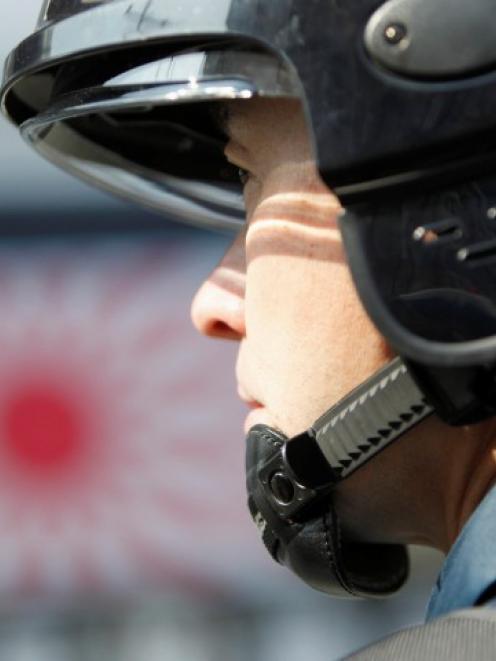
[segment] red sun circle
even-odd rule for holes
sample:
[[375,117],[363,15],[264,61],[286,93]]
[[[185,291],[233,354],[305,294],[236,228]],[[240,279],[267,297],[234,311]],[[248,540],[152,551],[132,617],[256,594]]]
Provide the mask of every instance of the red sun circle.
[[84,422],[76,402],[64,392],[51,386],[29,385],[18,390],[7,399],[4,406],[4,424],[5,434],[4,441],[7,452],[17,467],[37,474],[41,477],[45,475],[50,476],[54,473],[66,470],[79,459],[84,441]]

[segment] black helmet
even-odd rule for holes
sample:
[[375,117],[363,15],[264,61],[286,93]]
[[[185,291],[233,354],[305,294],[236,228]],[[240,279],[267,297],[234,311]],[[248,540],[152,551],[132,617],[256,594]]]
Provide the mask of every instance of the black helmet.
[[[86,180],[165,212],[171,218],[223,227],[237,227],[244,217],[237,171],[222,158],[225,141],[215,110],[225,101],[260,96],[301,98],[312,137],[317,164],[324,182],[337,193],[346,211],[341,220],[343,239],[356,285],[370,317],[402,358],[429,403],[448,424],[470,423],[496,414],[496,44],[490,0],[209,0],[45,0],[36,31],[11,54],[6,64],[2,101],[3,111],[44,156]],[[384,584],[369,577],[356,592],[382,593]],[[391,590],[404,580],[402,557],[389,584]]]

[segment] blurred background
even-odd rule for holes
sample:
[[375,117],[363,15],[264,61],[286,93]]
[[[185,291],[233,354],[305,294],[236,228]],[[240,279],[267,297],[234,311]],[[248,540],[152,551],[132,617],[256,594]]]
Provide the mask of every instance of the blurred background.
[[[0,661],[170,661],[279,661],[335,659],[393,630],[420,620],[441,559],[436,554],[413,548],[412,580],[399,596],[385,602],[338,602],[311,591],[269,560],[245,509],[243,407],[236,399],[233,369],[236,347],[200,339],[189,326],[189,303],[194,291],[228,245],[230,237],[172,225],[167,220],[94,191],[40,160],[3,119],[0,123],[0,535]],[[34,28],[41,0],[24,0],[20,3],[4,3],[0,12],[0,59]]]

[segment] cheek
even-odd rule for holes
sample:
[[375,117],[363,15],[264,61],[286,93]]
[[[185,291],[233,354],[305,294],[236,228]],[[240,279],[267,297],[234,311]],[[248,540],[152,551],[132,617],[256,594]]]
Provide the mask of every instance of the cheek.
[[334,260],[338,251],[335,246],[328,260],[312,258],[312,249],[307,247],[307,254],[297,255],[282,251],[278,254],[258,254],[255,259],[249,259],[246,296],[248,334],[265,335],[265,340],[277,345],[281,338],[300,347],[312,345],[315,352],[327,348],[329,339],[336,345],[345,342],[342,331],[346,330],[346,334],[369,324],[368,320],[357,298],[346,263],[342,259]]
[[288,420],[289,431],[297,433],[310,424],[328,408],[380,367],[391,355],[384,341],[368,318],[358,298],[348,270],[339,236],[329,230],[324,241],[318,241],[317,237],[285,228],[280,231],[247,231],[247,273],[246,308],[247,342],[251,359],[263,376],[266,399],[275,409],[279,420]]
[[305,328],[305,336],[316,332],[339,319],[344,308],[351,312],[360,309],[351,280],[338,230],[334,228],[308,228],[293,226],[289,223],[274,221],[267,221],[249,226],[246,239],[247,277],[246,302],[254,325],[264,316],[264,325],[267,329],[275,327],[282,331],[299,327]]

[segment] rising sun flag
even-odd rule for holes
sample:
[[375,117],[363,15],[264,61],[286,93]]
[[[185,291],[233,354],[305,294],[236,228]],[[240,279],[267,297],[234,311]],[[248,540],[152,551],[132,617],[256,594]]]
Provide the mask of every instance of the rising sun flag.
[[19,244],[1,249],[0,270],[0,535],[0,595],[56,595],[101,591],[120,592],[141,587],[184,589],[210,593],[242,589],[243,575],[250,576],[251,548],[259,549],[244,507],[242,410],[235,398],[232,371],[235,350],[200,339],[190,327],[188,301],[207,266],[193,245],[142,239]]

